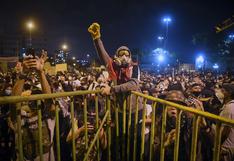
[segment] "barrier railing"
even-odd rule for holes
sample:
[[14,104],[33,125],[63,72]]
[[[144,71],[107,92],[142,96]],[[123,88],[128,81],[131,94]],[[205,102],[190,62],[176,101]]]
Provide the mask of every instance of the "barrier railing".
[[[0,97],[0,104],[15,104],[16,110],[17,132],[16,130],[17,138],[18,160],[23,161],[24,159],[23,148],[21,128],[21,103],[24,102],[33,101],[37,100],[37,104],[38,126],[38,143],[39,147],[40,161],[43,161],[43,156],[42,133],[42,115],[40,107],[41,105],[41,100],[51,99],[65,97],[70,97],[71,102],[70,104],[71,112],[72,134],[72,157],[73,161],[77,160],[76,159],[76,149],[74,131],[75,126],[74,117],[74,96],[82,95],[86,96],[90,94],[97,94],[101,92],[102,91],[98,90],[94,91],[82,91],[68,92],[48,94],[43,94],[27,96],[16,96]],[[96,141],[97,143],[97,148],[99,152],[99,141],[98,137],[101,129],[102,129],[104,124],[110,117],[110,102],[109,97],[106,97],[107,101],[107,108],[104,117],[99,127],[98,106],[98,97],[99,96],[95,95],[95,104],[96,118],[95,116],[96,125],[95,123],[96,132],[95,136],[91,145],[88,145],[88,140],[87,117],[87,98],[85,97],[83,101],[84,103],[84,115],[85,137],[85,145],[87,152],[84,158],[86,160]],[[55,121],[56,153],[57,155],[56,160],[61,161],[60,153],[61,155],[60,148],[59,124],[59,109],[58,105],[54,102],[55,108]],[[107,131],[108,139],[108,151],[110,156],[110,127]],[[100,155],[98,152],[97,160],[100,160]]]
[[[198,126],[201,117],[202,117],[217,121],[216,122],[215,137],[214,141],[213,157],[213,161],[219,161],[220,159],[221,136],[221,127],[223,124],[228,125],[234,128],[234,120],[229,119],[225,118],[206,112],[174,103],[150,96],[137,92],[132,92],[132,95],[137,95],[135,96],[144,98],[144,107],[145,107],[146,101],[145,100],[149,100],[153,101],[152,112],[152,122],[151,127],[150,148],[150,155],[149,160],[152,161],[153,159],[153,155],[154,151],[153,146],[154,142],[155,124],[155,112],[157,111],[156,107],[156,103],[160,103],[163,104],[162,119],[161,141],[160,154],[160,161],[164,161],[165,145],[163,144],[165,139],[166,120],[167,118],[167,106],[171,106],[176,108],[178,111],[177,110],[176,129],[176,137],[174,147],[174,161],[178,161],[178,157],[180,137],[180,129],[181,115],[182,111],[188,112],[193,114],[194,115],[193,122],[193,130],[192,137],[191,152],[190,161],[196,161],[198,133],[199,125]],[[145,160],[143,159],[144,151],[144,136],[142,136],[141,139],[141,150],[140,161]],[[143,125],[142,128],[142,132],[144,131],[145,126]],[[136,156],[136,150],[134,150],[134,154],[132,155]],[[145,116],[143,118],[143,124],[144,124],[145,120]],[[144,109],[143,107],[143,116],[145,112],[145,108]],[[135,149],[136,144],[134,141],[134,149]],[[133,160],[135,161],[136,160],[135,156]],[[137,114],[135,120],[137,120]]]
[[[107,158],[109,161],[113,158],[111,155],[116,156],[115,160],[121,159],[129,161],[131,157],[133,161],[139,160],[144,161],[145,139],[145,126],[146,118],[144,117],[146,113],[146,106],[147,100],[152,100],[152,121],[150,129],[149,160],[154,161],[155,155],[154,143],[156,130],[157,128],[155,122],[157,110],[157,103],[163,104],[161,134],[160,157],[160,161],[164,161],[165,149],[165,144],[164,146],[166,128],[167,112],[167,106],[175,107],[178,110],[176,122],[176,137],[174,145],[174,161],[178,161],[179,156],[180,132],[181,113],[184,111],[194,114],[193,123],[192,141],[190,161],[196,161],[196,155],[199,125],[199,121],[201,117],[211,119],[216,121],[216,129],[213,156],[213,161],[220,161],[221,133],[221,126],[224,124],[234,127],[234,120],[227,119],[210,113],[198,110],[160,99],[137,92],[132,92],[130,97],[129,97],[123,102],[123,107],[117,107],[114,99],[111,100],[109,96],[106,97],[105,104],[105,109],[106,111],[100,125],[99,126],[98,110],[99,106],[98,103],[99,99],[97,95],[95,95],[95,110],[96,116],[95,118],[96,122],[95,126],[96,132],[92,141],[88,146],[87,113],[87,97],[83,98],[84,108],[85,144],[86,150],[83,160],[86,161],[95,143],[97,147],[97,160],[100,160],[100,153],[99,148],[100,144],[99,139],[99,134],[105,123],[111,121],[115,123],[115,128],[111,130],[111,126],[107,126]],[[23,161],[24,159],[21,129],[21,102],[37,100],[38,128],[38,136],[40,160],[43,161],[42,129],[42,114],[40,108],[42,99],[43,100],[64,97],[71,97],[71,102],[70,106],[71,110],[72,136],[72,157],[73,161],[77,161],[76,154],[75,134],[74,109],[74,96],[82,95],[86,96],[89,94],[97,94],[102,91],[98,90],[96,91],[82,91],[35,95],[29,96],[20,96],[0,97],[0,104],[16,104],[17,138],[18,160]],[[58,104],[55,107],[55,123],[56,151],[57,157],[55,158],[59,161],[61,160],[60,155],[59,116],[58,114],[59,110]],[[140,153],[140,157],[137,159],[137,144],[139,144],[138,135],[139,117],[138,109],[141,102],[138,101],[143,98],[143,106],[141,126]],[[136,97],[135,111],[128,107],[132,104],[132,96]],[[115,145],[111,139],[112,138],[111,132],[116,136]],[[134,130],[132,135],[130,135],[132,128]],[[120,113],[121,113],[122,118],[118,118]],[[133,141],[133,145],[131,145],[131,138]],[[111,115],[115,119],[111,120]],[[114,147],[115,151],[110,151]],[[112,112],[111,109],[115,109]],[[120,126],[122,121],[122,127]],[[119,138],[121,134],[121,138]]]

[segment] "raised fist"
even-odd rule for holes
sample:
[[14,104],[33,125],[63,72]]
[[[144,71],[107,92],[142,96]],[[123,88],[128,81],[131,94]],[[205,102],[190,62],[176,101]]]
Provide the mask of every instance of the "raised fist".
[[88,31],[90,34],[91,32],[91,35],[93,39],[93,40],[97,39],[101,37],[100,29],[100,25],[97,23],[93,23],[93,24],[89,26]]

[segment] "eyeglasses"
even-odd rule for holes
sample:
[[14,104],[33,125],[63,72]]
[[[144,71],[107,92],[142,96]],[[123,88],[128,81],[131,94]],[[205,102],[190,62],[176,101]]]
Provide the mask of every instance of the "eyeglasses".
[[118,57],[122,57],[124,55],[130,57],[130,54],[128,50],[120,50],[117,54]]

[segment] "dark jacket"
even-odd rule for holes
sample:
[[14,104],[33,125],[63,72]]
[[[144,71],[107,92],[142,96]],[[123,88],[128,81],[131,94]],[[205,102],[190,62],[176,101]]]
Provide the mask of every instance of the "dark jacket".
[[[139,80],[138,80],[134,78],[131,79],[125,83],[119,85],[113,86],[111,88],[111,93],[116,95],[117,108],[118,106],[120,110],[120,113],[122,109],[123,111],[123,106],[125,98],[126,99],[131,95],[131,91],[134,91],[141,92],[140,86],[139,84]],[[130,107],[127,100],[127,106],[126,108],[128,112],[131,107],[131,109],[133,114],[136,110],[136,105],[137,99],[135,95],[132,95],[132,99]],[[142,98],[139,97],[138,101],[138,110],[142,110],[143,107],[142,102]]]

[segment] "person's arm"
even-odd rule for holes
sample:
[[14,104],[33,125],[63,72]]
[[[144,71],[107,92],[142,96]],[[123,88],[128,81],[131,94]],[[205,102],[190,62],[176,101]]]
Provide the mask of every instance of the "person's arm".
[[107,140],[106,131],[105,133],[104,128],[102,128],[99,134],[100,144],[102,149],[106,149],[107,145]]
[[[224,117],[228,119],[233,119],[234,117],[234,115],[231,109],[234,108],[234,104],[232,103],[225,105],[224,109],[220,114],[221,117]],[[231,127],[227,125],[223,125],[222,128],[221,142],[223,143],[229,136],[231,129]]]
[[[231,127],[227,125],[225,125],[223,124],[221,128],[222,133],[221,134],[221,144],[228,138],[231,130]],[[208,126],[205,130],[205,132],[209,139],[211,139],[211,142],[214,142],[216,130],[216,126],[213,124],[212,126]],[[222,112],[220,114],[221,117],[224,117],[229,119],[233,119],[233,118],[230,108],[234,108],[232,107],[227,107],[232,105],[233,104],[228,104],[230,105],[226,105],[226,106]]]
[[12,90],[12,96],[20,96],[23,91],[25,80],[23,79],[18,79],[15,84]]
[[222,128],[221,142],[222,143],[228,138],[231,130],[231,127],[229,126],[224,125],[223,130]]
[[111,88],[111,93],[117,93],[128,92],[138,90],[139,86],[139,81],[136,79],[131,79],[127,82],[119,85],[113,86]]
[[25,81],[26,77],[27,76],[23,74],[23,66],[21,62],[17,62],[16,66],[15,68],[18,75],[18,80],[17,78],[16,82],[13,87],[12,92],[12,96],[17,96],[21,95],[21,94],[23,91]]
[[137,91],[139,88],[139,81],[136,79],[130,79],[128,82],[118,85],[110,87],[109,85],[106,85],[100,88],[102,89],[102,94],[104,95],[108,95],[117,93],[121,93],[133,91]]
[[51,92],[51,88],[49,84],[44,71],[42,70],[43,71],[39,71],[39,75],[42,88],[43,93],[46,94],[50,94]]
[[47,59],[47,52],[43,50],[42,49],[42,54],[39,60],[38,58],[37,61],[38,63],[37,68],[40,79],[41,84],[43,93],[46,94],[50,94],[51,92],[51,88],[46,77],[45,73],[43,67],[44,69],[44,64]]
[[88,29],[88,33],[89,31],[93,39],[96,50],[98,54],[98,55],[104,63],[107,67],[108,65],[111,60],[110,56],[109,55],[105,49],[105,48],[100,38],[101,36],[100,29],[100,25],[97,23],[93,23]]
[[105,48],[101,39],[99,38],[95,40],[94,39],[94,44],[99,57],[101,58],[101,59],[104,63],[106,67],[108,66],[111,61],[111,59],[109,55],[105,49]]

